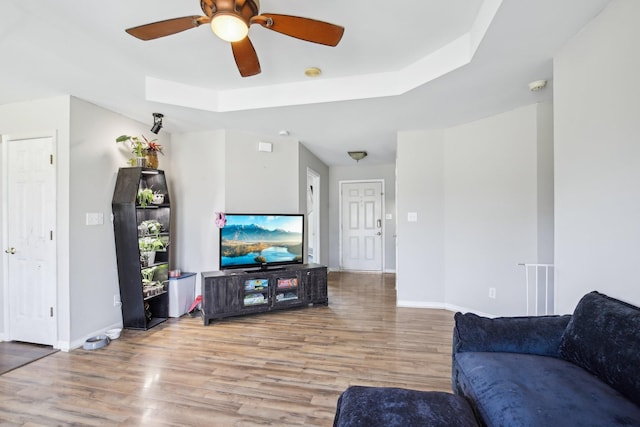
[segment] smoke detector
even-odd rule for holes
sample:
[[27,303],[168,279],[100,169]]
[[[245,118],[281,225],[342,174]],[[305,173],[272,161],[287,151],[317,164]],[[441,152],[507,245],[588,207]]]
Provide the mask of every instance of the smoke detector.
[[545,88],[547,84],[547,80],[538,80],[532,82],[528,84],[530,91],[535,92],[539,91]]

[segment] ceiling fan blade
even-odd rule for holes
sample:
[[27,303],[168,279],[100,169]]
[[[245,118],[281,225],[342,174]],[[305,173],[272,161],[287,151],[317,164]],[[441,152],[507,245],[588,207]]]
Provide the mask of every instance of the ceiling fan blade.
[[205,16],[186,16],[184,17],[176,18],[160,21],[126,29],[126,32],[131,35],[145,41],[154,39],[174,34],[193,28],[197,27],[202,24],[210,22],[210,18]]
[[238,69],[242,77],[249,77],[260,73],[261,71],[260,65],[257,54],[253,45],[249,38],[245,37],[243,40],[231,43],[234,56]]
[[340,41],[344,32],[344,27],[325,22],[303,17],[267,13],[252,18],[251,22],[259,24],[266,28],[292,37],[307,41],[330,46],[336,46]]

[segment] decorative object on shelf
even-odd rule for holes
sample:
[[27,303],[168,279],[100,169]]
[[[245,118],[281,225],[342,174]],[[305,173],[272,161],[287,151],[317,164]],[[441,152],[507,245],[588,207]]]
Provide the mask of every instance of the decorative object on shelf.
[[154,194],[153,191],[149,188],[145,188],[143,189],[139,189],[137,195],[138,204],[143,207],[145,207],[149,204],[153,202],[153,198]]
[[147,145],[146,151],[147,167],[157,169],[159,164],[158,159],[158,153],[164,155],[162,145],[159,144],[153,141],[149,141]]
[[215,223],[218,228],[222,228],[225,226],[226,222],[226,218],[224,213],[222,212],[215,212]]
[[131,153],[135,156],[129,159],[130,166],[147,167],[157,169],[158,163],[157,153],[164,154],[162,145],[155,143],[156,139],[148,140],[143,134],[141,137],[125,135],[122,135],[116,138],[116,143],[123,142],[129,142]]
[[156,205],[159,205],[163,203],[164,201],[164,194],[158,193],[159,192],[154,192],[153,195],[152,203]]

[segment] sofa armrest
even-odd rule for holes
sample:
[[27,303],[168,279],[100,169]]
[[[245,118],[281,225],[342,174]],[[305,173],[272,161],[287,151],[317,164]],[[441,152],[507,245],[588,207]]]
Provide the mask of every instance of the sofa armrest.
[[471,313],[463,314],[459,312],[454,315],[455,323],[453,334],[453,354],[460,352],[503,352],[520,353],[559,357],[559,348],[562,336],[571,317],[571,315],[553,316],[510,317],[492,318],[481,317]]

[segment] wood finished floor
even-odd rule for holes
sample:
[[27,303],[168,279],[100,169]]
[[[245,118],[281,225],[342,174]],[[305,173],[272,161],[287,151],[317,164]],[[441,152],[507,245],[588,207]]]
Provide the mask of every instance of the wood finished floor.
[[201,318],[172,319],[147,332],[123,330],[122,337],[101,350],[59,352],[0,376],[0,425],[47,425],[260,426],[331,426],[338,396],[348,385],[390,386],[427,390],[450,391],[452,312],[395,307],[394,275],[329,273],[329,305],[228,319],[203,326]]

